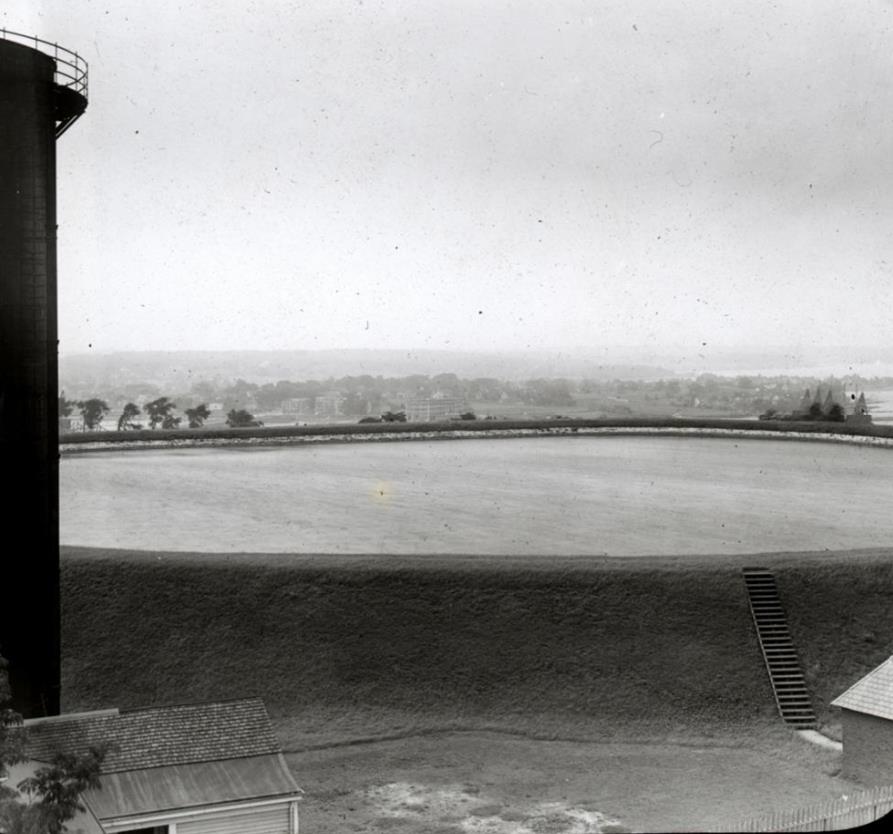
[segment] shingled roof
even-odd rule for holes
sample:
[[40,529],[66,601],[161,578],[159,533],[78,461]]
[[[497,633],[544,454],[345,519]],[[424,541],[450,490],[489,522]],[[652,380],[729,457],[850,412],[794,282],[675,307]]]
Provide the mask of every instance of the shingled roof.
[[92,746],[108,746],[101,772],[109,773],[193,763],[207,762],[279,753],[280,747],[273,733],[265,706],[259,697],[225,702],[161,707],[121,711],[114,710],[29,720],[25,722],[28,732],[27,755],[34,760],[48,762],[58,753],[84,753]]
[[832,705],[853,711],[883,718],[893,720],[893,655],[890,658],[857,682],[832,702]]

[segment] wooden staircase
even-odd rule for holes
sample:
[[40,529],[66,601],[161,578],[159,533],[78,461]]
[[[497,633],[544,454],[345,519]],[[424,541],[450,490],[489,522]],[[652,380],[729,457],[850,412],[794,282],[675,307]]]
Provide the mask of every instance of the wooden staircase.
[[799,729],[812,729],[816,727],[816,718],[794,646],[791,638],[773,574],[768,569],[757,567],[745,567],[743,571],[751,611],[761,649],[779,712],[785,722]]

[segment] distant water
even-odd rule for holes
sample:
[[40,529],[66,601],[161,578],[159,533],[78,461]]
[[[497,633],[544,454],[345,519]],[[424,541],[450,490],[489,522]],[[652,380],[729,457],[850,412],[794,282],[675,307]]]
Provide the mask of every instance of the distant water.
[[[851,365],[843,363],[796,367],[789,366],[770,368],[763,367],[759,368],[710,371],[720,376],[759,376],[774,377],[778,376],[826,378],[833,377],[841,378],[856,375],[870,379],[874,377],[893,377],[893,364],[878,362],[856,363]],[[691,372],[696,374],[704,372],[699,370]]]
[[165,550],[384,553],[597,554],[625,556],[879,547],[893,545],[893,450],[813,442],[665,437],[571,437],[298,446],[273,449],[195,449],[84,454],[61,459],[61,541],[66,544]]

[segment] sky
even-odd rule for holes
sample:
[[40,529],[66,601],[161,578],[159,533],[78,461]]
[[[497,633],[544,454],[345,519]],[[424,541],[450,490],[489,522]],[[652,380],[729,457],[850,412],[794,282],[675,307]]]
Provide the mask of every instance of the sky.
[[481,350],[595,349],[610,345],[707,351],[768,345],[856,344],[889,348],[893,325],[893,4],[887,0],[774,2],[460,0],[396,2],[342,1],[6,0],[0,10],[0,26],[54,40],[78,52],[90,63],[90,100],[87,112],[58,142],[60,351],[381,348]]

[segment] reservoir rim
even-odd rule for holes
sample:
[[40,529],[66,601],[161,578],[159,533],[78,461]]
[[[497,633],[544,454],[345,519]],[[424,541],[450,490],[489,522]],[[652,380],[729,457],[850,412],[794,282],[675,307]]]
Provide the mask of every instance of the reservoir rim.
[[762,440],[838,443],[889,449],[893,448],[893,436],[866,434],[731,427],[639,426],[574,426],[563,425],[522,428],[452,429],[357,432],[272,435],[251,435],[232,437],[209,436],[205,437],[191,435],[182,439],[168,436],[159,439],[109,440],[82,440],[59,443],[60,457],[87,453],[200,448],[245,450],[321,444],[464,440],[506,440],[518,438],[559,437],[628,437],[632,436]]

